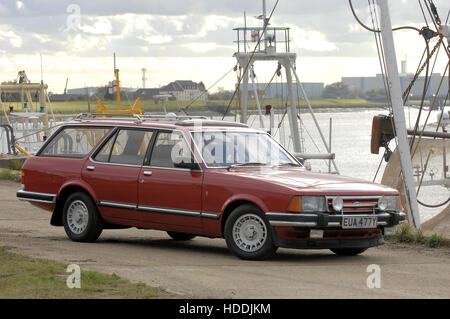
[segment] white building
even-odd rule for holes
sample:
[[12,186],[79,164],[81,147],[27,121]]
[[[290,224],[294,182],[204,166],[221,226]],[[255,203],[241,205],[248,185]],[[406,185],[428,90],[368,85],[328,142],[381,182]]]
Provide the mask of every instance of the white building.
[[195,99],[200,100],[206,100],[208,94],[203,94],[206,90],[204,84],[201,82],[197,83],[190,80],[179,80],[172,82],[165,86],[160,89],[160,94],[170,94],[174,96],[178,100],[186,101],[190,101]]

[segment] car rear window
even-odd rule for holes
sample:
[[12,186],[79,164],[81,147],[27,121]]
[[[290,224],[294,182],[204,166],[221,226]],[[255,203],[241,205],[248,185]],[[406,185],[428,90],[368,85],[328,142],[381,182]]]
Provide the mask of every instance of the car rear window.
[[67,127],[57,133],[39,154],[39,156],[64,157],[73,158],[82,158],[89,154],[91,151],[111,129],[110,127],[106,128],[80,127]]
[[153,131],[125,129],[120,129],[109,141],[104,144],[100,150],[95,156],[95,161],[130,165],[142,165],[153,133]]

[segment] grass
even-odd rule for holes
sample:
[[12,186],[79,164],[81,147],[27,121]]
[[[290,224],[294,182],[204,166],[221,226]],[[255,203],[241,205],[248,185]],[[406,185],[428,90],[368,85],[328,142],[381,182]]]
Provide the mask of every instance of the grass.
[[11,298],[16,299],[23,298],[27,299],[42,298],[48,299],[59,298],[164,298],[169,296],[161,289],[148,286],[142,283],[135,283],[125,280],[114,274],[110,275],[91,271],[84,271],[81,266],[81,288],[68,289],[66,283],[67,278],[71,273],[66,272],[67,265],[49,260],[32,258],[16,254],[9,251],[4,247],[0,247],[0,299]]
[[12,170],[18,171],[21,170],[22,166],[24,161],[16,160],[12,160],[9,164],[9,168]]
[[391,236],[387,236],[387,239],[390,239],[396,242],[406,243],[410,243],[424,245],[429,247],[434,248],[445,246],[449,246],[450,242],[441,234],[436,233],[429,235],[425,235],[421,230],[417,230],[413,228],[408,224],[403,224],[396,228],[396,233]]
[[[312,108],[336,108],[359,107],[363,108],[378,107],[383,107],[387,103],[371,102],[364,99],[318,99],[310,101]],[[202,112],[208,110],[207,104],[211,104],[224,106],[228,106],[230,100],[210,100],[206,101],[198,100],[191,104],[191,101],[166,101],[166,107],[168,112],[177,112],[189,105],[188,110],[194,112]],[[88,112],[87,101],[81,101],[51,102],[54,114],[75,114],[84,112]],[[141,100],[141,108],[146,112],[161,112],[163,109],[161,101],[157,104],[152,100]],[[276,108],[285,108],[280,100],[262,100],[261,105],[266,105],[270,104]],[[133,104],[135,100],[122,99],[122,109]],[[111,109],[116,109],[116,101],[103,101],[106,106]],[[256,104],[255,100],[249,100],[249,110],[256,109]],[[13,102],[9,103],[18,111],[21,111],[20,103]],[[91,100],[91,112],[95,111],[97,107],[95,99]],[[230,107],[230,111],[236,110],[236,104],[234,100]],[[300,107],[306,107],[306,102],[300,99],[299,103]]]
[[17,182],[21,182],[21,172],[19,171],[8,169],[0,169],[0,179],[5,180],[9,180]]

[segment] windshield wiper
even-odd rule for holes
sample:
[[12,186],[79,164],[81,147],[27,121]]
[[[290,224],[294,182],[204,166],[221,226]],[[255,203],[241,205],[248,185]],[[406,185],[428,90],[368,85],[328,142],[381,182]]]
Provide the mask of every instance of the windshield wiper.
[[239,163],[230,165],[227,169],[229,170],[229,169],[237,167],[254,166],[263,166],[267,165],[266,163],[256,162],[249,162],[245,163]]
[[290,166],[299,167],[303,167],[299,164],[291,162],[286,162],[288,163],[283,163],[275,165],[274,164],[274,168],[276,165],[277,167],[284,166]]

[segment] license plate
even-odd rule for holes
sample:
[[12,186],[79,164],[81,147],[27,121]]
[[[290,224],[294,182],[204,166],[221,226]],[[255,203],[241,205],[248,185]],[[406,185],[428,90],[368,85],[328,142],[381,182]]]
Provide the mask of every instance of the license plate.
[[344,216],[342,222],[342,228],[347,229],[359,229],[376,228],[377,226],[377,217],[375,216]]

